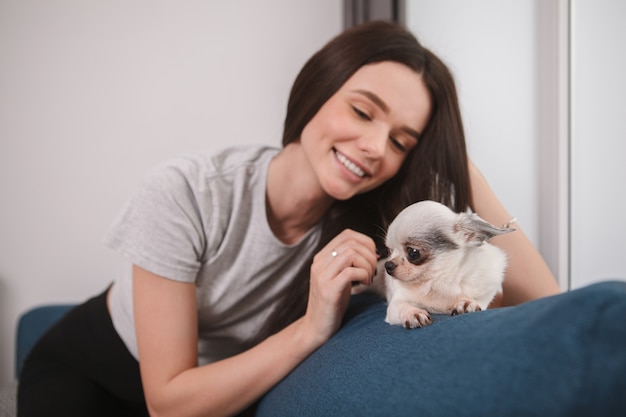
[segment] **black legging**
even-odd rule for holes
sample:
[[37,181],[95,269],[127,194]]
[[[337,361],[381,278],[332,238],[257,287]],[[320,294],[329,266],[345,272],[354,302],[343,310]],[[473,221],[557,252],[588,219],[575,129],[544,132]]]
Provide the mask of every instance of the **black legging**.
[[140,376],[138,363],[128,350],[114,329],[106,304],[106,291],[100,295],[73,309],[48,331],[35,346],[27,358],[18,384],[18,417],[28,417],[58,415],[67,417],[76,416],[148,416]]

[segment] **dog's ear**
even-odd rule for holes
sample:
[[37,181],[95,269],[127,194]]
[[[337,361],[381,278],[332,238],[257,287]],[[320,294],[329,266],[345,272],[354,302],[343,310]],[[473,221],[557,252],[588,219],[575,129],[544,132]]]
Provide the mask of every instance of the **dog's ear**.
[[485,242],[496,236],[515,231],[515,228],[499,228],[487,222],[474,213],[462,213],[458,215],[457,220],[454,225],[455,232],[460,233],[465,239],[468,244],[476,246],[480,246]]

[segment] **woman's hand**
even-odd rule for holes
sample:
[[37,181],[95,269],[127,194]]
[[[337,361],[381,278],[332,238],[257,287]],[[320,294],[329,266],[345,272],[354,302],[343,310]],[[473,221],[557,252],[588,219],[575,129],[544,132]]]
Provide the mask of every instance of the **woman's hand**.
[[[177,282],[154,274],[137,266],[133,270],[133,284],[134,310],[142,380],[146,399],[151,415],[168,416],[224,416],[237,414],[253,403],[281,380],[333,334],[339,326],[349,298],[351,281],[355,280],[368,282],[374,270],[375,256],[374,244],[368,237],[352,231],[345,231],[319,253],[314,262],[312,274],[311,298],[306,315],[252,348],[234,356],[198,367],[198,336],[197,311],[194,284]],[[338,256],[331,256],[334,249]]]
[[370,284],[375,273],[377,260],[375,244],[371,238],[361,233],[347,229],[333,239],[314,257],[311,269],[309,297],[307,309],[303,321],[310,334],[320,345],[329,339],[339,328],[350,298],[352,282],[358,282],[366,285]]

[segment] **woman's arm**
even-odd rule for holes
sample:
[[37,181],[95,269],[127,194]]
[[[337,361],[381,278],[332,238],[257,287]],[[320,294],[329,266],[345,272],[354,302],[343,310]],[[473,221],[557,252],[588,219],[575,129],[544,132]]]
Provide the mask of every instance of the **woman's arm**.
[[[348,230],[336,238],[315,257],[311,272],[311,289],[307,311],[304,317],[247,351],[227,359],[203,366],[197,366],[197,315],[194,284],[182,283],[166,279],[135,266],[133,272],[134,310],[142,380],[147,404],[152,416],[205,416],[232,415],[246,408],[277,383],[332,335],[339,326],[349,299],[352,280],[369,284],[374,271],[376,260],[374,244],[368,237]],[[334,251],[338,252],[336,256],[330,255]]]
[[168,416],[231,415],[251,404],[284,376],[317,347],[311,343],[295,324],[289,328],[246,352],[228,359],[204,366],[198,367],[197,347],[198,343],[195,285],[165,279],[135,266],[134,271],[134,282],[135,318],[142,379],[147,404],[152,416]]
[[[505,306],[517,304],[534,299],[559,293],[560,289],[552,273],[541,256],[520,228],[517,222],[513,226],[517,231],[493,238],[492,243],[505,251],[508,258],[508,265],[503,286],[503,293],[500,302]],[[470,160],[469,169],[473,205],[472,209],[485,220],[497,226],[503,225],[510,221],[511,216],[497,198],[484,177]]]

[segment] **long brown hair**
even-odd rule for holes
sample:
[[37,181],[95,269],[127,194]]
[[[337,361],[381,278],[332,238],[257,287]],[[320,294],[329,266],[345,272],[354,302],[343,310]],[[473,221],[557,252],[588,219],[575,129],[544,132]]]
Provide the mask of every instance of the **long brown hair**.
[[[345,228],[350,228],[372,236],[380,250],[384,250],[384,231],[400,210],[415,202],[428,199],[438,201],[458,212],[466,210],[470,205],[470,190],[466,146],[456,90],[452,75],[443,62],[427,49],[423,47],[411,33],[400,25],[388,22],[377,21],[357,26],[347,30],[333,39],[309,59],[295,80],[289,98],[282,142],[284,146],[299,139],[303,129],[328,99],[362,66],[383,61],[391,61],[403,64],[422,76],[432,101],[430,118],[417,146],[411,150],[398,173],[391,179],[377,188],[344,201],[336,201],[325,219],[318,250]],[[257,342],[281,329],[305,313],[308,299],[311,260],[298,274],[283,295],[281,301],[258,336]]]

